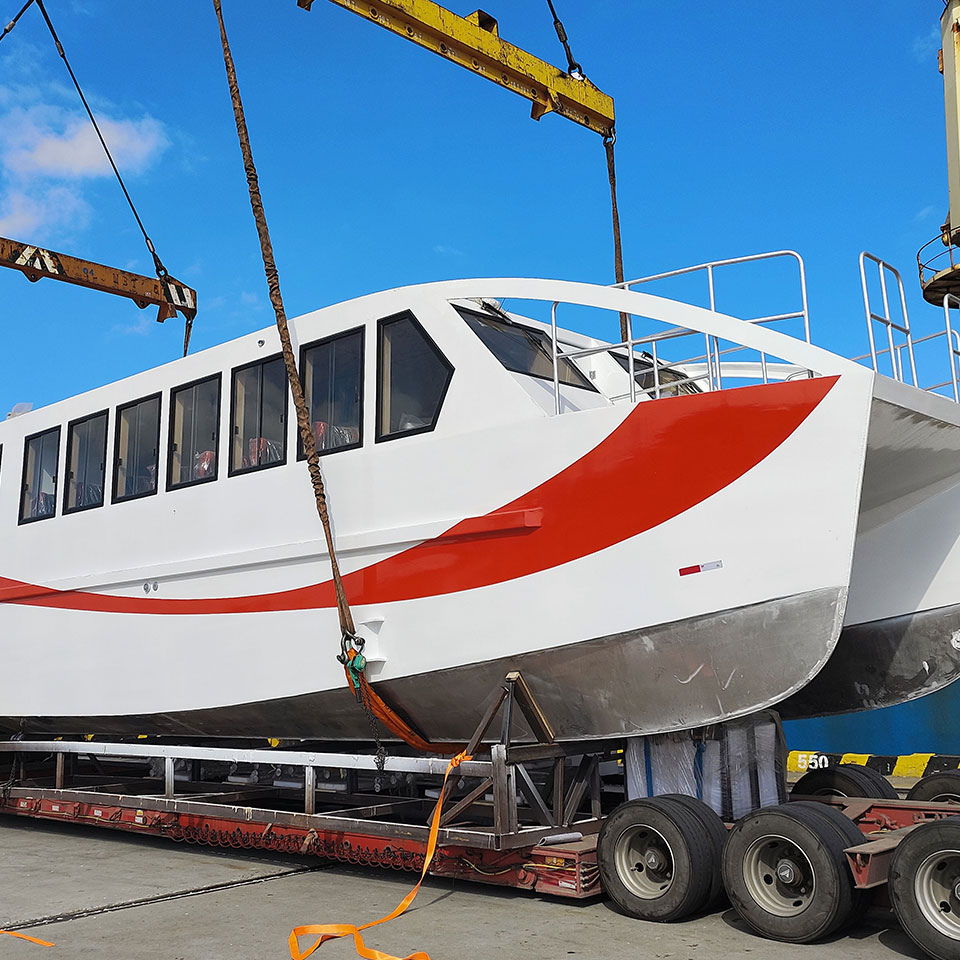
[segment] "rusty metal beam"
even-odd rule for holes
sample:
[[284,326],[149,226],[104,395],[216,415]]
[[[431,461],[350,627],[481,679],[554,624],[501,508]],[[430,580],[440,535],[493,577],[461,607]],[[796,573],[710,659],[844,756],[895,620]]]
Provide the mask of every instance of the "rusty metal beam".
[[[479,10],[466,17],[459,16],[430,0],[330,0],[335,4],[425,48],[531,101],[533,118],[537,119],[549,112],[555,112],[605,136],[610,136],[615,124],[614,101],[584,77],[575,77],[499,38],[497,19]],[[314,0],[297,0],[298,6],[309,11]]]
[[197,312],[197,292],[169,275],[162,280],[133,273],[18,241],[0,237],[0,266],[19,270],[33,283],[45,277],[124,297],[131,300],[141,309],[151,305],[158,307],[158,322],[175,317],[178,312],[191,324]]

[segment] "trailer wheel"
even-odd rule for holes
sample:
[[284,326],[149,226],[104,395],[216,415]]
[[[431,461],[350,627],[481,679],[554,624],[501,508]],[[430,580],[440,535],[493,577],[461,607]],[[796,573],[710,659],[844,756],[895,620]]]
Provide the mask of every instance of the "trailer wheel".
[[726,842],[728,832],[723,820],[708,804],[697,798],[682,794],[668,794],[661,797],[679,802],[704,825],[710,838],[714,850],[713,871],[710,887],[705,906],[710,907],[718,903],[724,894],[721,864],[723,849]]
[[896,791],[883,775],[869,768],[853,764],[842,764],[835,767],[820,769],[807,772],[794,785],[791,791],[791,796],[827,796],[890,799],[898,799]]
[[707,900],[714,869],[714,848],[705,826],[682,804],[670,799],[657,797],[629,801],[619,806],[605,819],[598,838],[597,854],[600,874],[605,890],[622,912],[634,918],[661,922],[681,919],[700,910]]
[[906,799],[921,801],[960,804],[960,771],[946,771],[939,773],[927,775],[919,780],[908,793]]
[[[862,832],[855,822],[834,806],[816,801],[793,801],[790,808],[804,807],[809,808],[831,823],[838,835],[845,849],[865,843],[869,840]],[[870,891],[858,888],[854,885],[852,893],[852,906],[848,922],[856,922],[862,919],[872,900]]]
[[740,917],[759,933],[772,939],[798,943],[812,942],[830,934],[850,918],[855,905],[853,877],[843,851],[847,844],[837,825],[819,811],[800,804],[789,803],[782,806],[762,809],[743,818],[729,834],[723,857],[723,876],[727,892]]
[[957,960],[960,956],[960,817],[952,817],[920,826],[904,838],[894,851],[889,874],[889,892],[898,920],[911,938],[925,951],[939,960]]

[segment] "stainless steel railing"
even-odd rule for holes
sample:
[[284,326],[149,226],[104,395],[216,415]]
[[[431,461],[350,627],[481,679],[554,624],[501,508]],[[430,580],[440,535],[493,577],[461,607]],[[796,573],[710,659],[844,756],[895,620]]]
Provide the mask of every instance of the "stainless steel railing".
[[[890,360],[892,378],[904,383],[902,353],[906,349],[912,385],[918,386],[913,342],[902,277],[897,269],[887,262],[864,250],[859,257],[861,283],[871,360],[874,370],[879,373],[879,357],[887,355]],[[876,265],[883,312],[878,314],[873,310],[866,272],[867,260]],[[887,279],[889,275],[895,279],[899,296],[901,323],[894,320],[891,314]],[[885,350],[877,350],[874,332],[874,323],[880,323],[886,331],[888,346]],[[902,343],[896,344],[896,332],[905,337]]]
[[[699,334],[687,328],[674,327],[643,337],[633,337],[633,317],[627,314],[627,339],[594,347],[561,352],[559,347],[557,317],[559,301],[553,303],[551,310],[551,330],[555,412],[561,413],[559,362],[561,358],[570,360],[621,349],[626,350],[630,388],[629,393],[611,399],[623,399],[628,396],[631,403],[636,402],[638,396],[651,394],[657,399],[662,395],[661,370],[668,365],[673,369],[694,363],[706,365],[706,373],[671,380],[669,386],[678,388],[684,384],[705,380],[709,391],[723,389],[723,371],[721,358],[737,352],[752,349],[741,345],[722,347],[719,338],[704,333],[704,353],[667,364],[658,357],[658,343]],[[629,289],[660,280],[703,272],[706,277],[709,310],[717,312],[715,274],[719,268],[781,258],[789,258],[797,262],[801,304],[800,309],[750,318],[744,322],[766,324],[796,319],[802,320],[805,341],[811,343],[810,321],[804,260],[796,251],[778,250],[751,255],[707,262],[630,280],[613,286]],[[654,385],[647,388],[637,387],[635,352],[638,348],[650,352]],[[756,379],[768,382],[768,357],[762,352],[758,352],[760,376]]]
[[[852,358],[858,361],[870,359],[873,369],[880,374],[881,358],[888,358],[891,378],[915,386],[928,392],[935,392],[949,386],[954,401],[960,403],[960,334],[952,325],[950,309],[960,307],[960,298],[952,294],[946,294],[943,299],[944,329],[919,337],[914,336],[911,327],[902,277],[897,269],[887,262],[864,250],[859,257],[861,284],[870,353]],[[941,339],[945,340],[949,374],[947,379],[930,384],[921,383],[915,347]],[[867,276],[867,262],[876,266],[882,313],[874,309]],[[891,310],[891,298],[888,283],[889,277],[895,281],[900,310],[898,322]],[[885,330],[887,344],[885,348],[877,348],[874,325],[879,323]]]

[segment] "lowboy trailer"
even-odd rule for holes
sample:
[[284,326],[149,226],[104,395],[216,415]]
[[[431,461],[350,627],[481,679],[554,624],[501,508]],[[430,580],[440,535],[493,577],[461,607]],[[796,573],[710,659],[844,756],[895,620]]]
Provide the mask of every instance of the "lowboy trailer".
[[[789,802],[757,809],[730,825],[701,800],[676,794],[624,801],[611,779],[623,741],[553,742],[549,725],[518,674],[509,675],[468,745],[468,758],[450,776],[431,873],[570,898],[609,895],[623,913],[649,921],[677,921],[715,906],[725,892],[741,917],[760,934],[787,942],[813,942],[835,933],[874,903],[890,905],[912,939],[937,960],[959,960],[960,952],[960,772],[923,778],[903,800],[878,772],[848,765],[809,772],[795,784]],[[20,740],[0,741],[0,768],[11,772],[0,786],[0,814],[95,825],[184,842],[316,856],[333,861],[421,872],[427,852],[430,823],[449,761],[441,756],[390,755],[384,759],[353,746],[300,744],[270,748],[152,741]],[[520,743],[513,736],[514,706],[525,721]],[[503,716],[498,740],[486,736],[498,712]]]

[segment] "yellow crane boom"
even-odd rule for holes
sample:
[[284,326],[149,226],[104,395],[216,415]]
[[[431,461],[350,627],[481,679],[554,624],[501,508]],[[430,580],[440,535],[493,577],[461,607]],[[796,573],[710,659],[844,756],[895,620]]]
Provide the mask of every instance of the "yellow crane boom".
[[[531,101],[533,118],[537,119],[549,112],[555,112],[606,137],[612,135],[615,123],[613,100],[583,76],[573,76],[500,38],[497,20],[480,9],[464,18],[430,0],[329,0],[338,6],[415,43]],[[309,11],[315,0],[298,0],[298,6]]]
[[158,307],[158,322],[175,317],[179,311],[191,325],[197,311],[197,292],[169,275],[161,279],[144,276],[19,241],[0,237],[0,267],[11,268],[20,272],[32,282],[48,278],[120,296],[132,300],[141,310],[151,305]]

